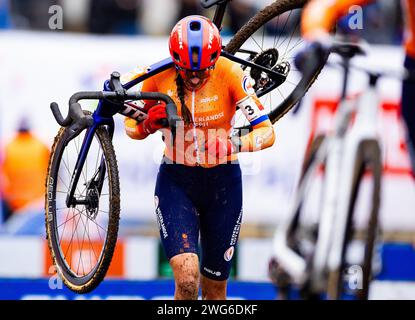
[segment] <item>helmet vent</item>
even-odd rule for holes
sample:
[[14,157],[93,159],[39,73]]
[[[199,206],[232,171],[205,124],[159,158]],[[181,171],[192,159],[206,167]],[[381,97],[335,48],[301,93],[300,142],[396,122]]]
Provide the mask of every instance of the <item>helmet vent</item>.
[[197,68],[199,63],[199,53],[200,49],[197,47],[193,47],[191,48],[192,56],[192,64],[193,68]]
[[180,56],[177,52],[173,52],[173,56],[176,61],[180,62]]
[[192,21],[190,24],[190,30],[193,31],[200,31],[201,29],[201,25],[199,21]]
[[210,61],[213,62],[217,59],[218,53],[216,52],[212,54],[211,57]]

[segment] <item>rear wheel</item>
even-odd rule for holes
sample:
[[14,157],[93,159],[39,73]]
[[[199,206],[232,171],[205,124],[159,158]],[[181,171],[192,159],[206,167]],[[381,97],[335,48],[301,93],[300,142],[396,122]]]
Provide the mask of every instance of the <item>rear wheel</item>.
[[[245,68],[245,72],[255,80],[254,88],[266,110],[273,124],[294,107],[297,102],[301,99],[313,83],[325,64],[325,60],[315,68],[314,72],[309,78],[304,78],[299,70],[294,67],[295,50],[300,48],[303,41],[300,37],[300,23],[301,9],[307,1],[303,0],[280,0],[274,2],[260,11],[243,26],[235,35],[223,50],[249,60],[285,75],[285,79],[281,80],[274,79],[264,72],[256,69]],[[235,119],[235,129],[250,129],[250,125],[241,112],[237,111]]]
[[120,194],[117,164],[113,147],[107,130],[102,127],[97,129],[78,183],[75,193],[77,204],[67,207],[66,200],[75,166],[87,129],[77,137],[70,141],[66,139],[68,128],[61,128],[55,139],[52,149],[47,178],[46,212],[45,223],[48,243],[53,262],[59,275],[67,287],[76,293],[84,293],[92,291],[104,278],[112,258],[117,239],[120,209]]
[[[320,176],[320,172],[324,166],[324,159],[316,159],[317,154],[321,148],[325,148],[325,135],[318,135],[309,146],[304,157],[297,193],[300,198],[296,199],[296,206],[290,216],[290,220],[286,230],[282,231],[286,233],[287,243],[290,248],[308,261],[312,261],[314,249],[317,239],[317,229],[316,218],[310,207],[316,210],[317,204],[321,198],[321,191],[322,189]],[[277,259],[272,259],[269,265],[269,274],[271,279],[278,289],[280,294],[280,299],[290,299],[290,294],[292,287],[292,280],[289,275],[280,265]],[[306,279],[304,284],[300,285],[300,295],[303,299],[310,300],[319,298],[319,294],[312,292],[308,279]],[[313,190],[314,199],[307,190]]]

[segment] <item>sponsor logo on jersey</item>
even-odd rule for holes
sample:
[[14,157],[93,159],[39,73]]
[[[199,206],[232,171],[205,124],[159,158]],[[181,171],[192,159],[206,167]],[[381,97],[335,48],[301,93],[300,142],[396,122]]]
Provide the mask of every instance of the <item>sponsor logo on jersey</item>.
[[241,209],[240,213],[235,225],[232,235],[230,243],[230,246],[234,246],[236,245],[239,234],[240,229],[241,225],[242,215],[243,210]]
[[230,248],[225,251],[224,256],[224,260],[228,262],[231,261],[232,258],[234,254],[234,246],[231,246]]
[[199,117],[195,117],[195,122],[205,122],[217,120],[223,117],[224,116],[224,112],[222,110],[222,112],[207,116]]
[[167,229],[166,229],[164,221],[161,210],[159,207],[159,199],[156,195],[154,199],[155,203],[156,209],[157,222],[159,229],[161,232],[164,239],[166,239],[168,236]]
[[206,103],[215,102],[219,100],[219,99],[218,95],[214,95],[213,97],[209,97],[203,98],[200,100],[200,103]]
[[254,87],[253,89],[253,84],[254,80],[246,75],[244,75],[244,77],[242,79],[242,85],[243,89],[248,95],[252,95],[255,94]]

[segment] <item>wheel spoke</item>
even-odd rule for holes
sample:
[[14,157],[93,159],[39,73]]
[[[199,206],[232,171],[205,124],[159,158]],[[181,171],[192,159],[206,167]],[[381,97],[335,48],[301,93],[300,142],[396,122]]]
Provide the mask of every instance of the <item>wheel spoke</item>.
[[[81,216],[81,215],[80,213],[78,221],[74,224],[72,224],[72,235],[69,243],[68,246],[67,250],[64,256],[64,259],[67,255],[67,251],[70,249],[68,248],[72,248],[72,244],[75,233],[75,232],[77,229],[77,227],[79,223]],[[72,260],[71,258],[70,261]]]
[[283,100],[285,100],[284,96],[279,88],[277,88],[277,89]]
[[263,49],[258,43],[252,35],[251,38],[258,47],[262,53]]
[[280,16],[278,14],[277,19],[277,21],[275,25],[275,34],[273,44],[273,46],[275,49],[278,44],[278,43],[281,33],[280,33],[277,41],[277,28],[278,30]]
[[287,44],[287,46],[283,55],[284,58],[287,54],[288,49],[291,42],[295,33],[296,33],[296,31],[299,25],[299,23],[297,23],[295,29],[294,27],[294,31],[291,34],[289,41]]
[[[290,18],[293,11],[291,10],[289,13],[289,14],[286,20],[281,34],[283,34]],[[286,36],[282,42],[281,41],[280,47],[284,44],[287,39],[287,38]]]
[[[62,238],[59,238],[59,245],[61,245],[61,241],[62,241],[66,226],[66,224],[65,224],[62,235]],[[68,216],[70,212],[70,211],[69,209],[66,215],[65,220],[68,221]],[[55,215],[56,217],[56,214]]]
[[[65,218],[66,220],[59,225],[58,224],[57,229],[61,228],[63,225],[65,230],[65,226],[64,225],[70,221],[74,220],[74,218],[78,216],[81,213],[78,213],[74,215],[71,218],[67,219],[67,217]],[[69,213],[69,210],[68,211]],[[64,231],[63,232],[64,234]]]
[[[95,250],[93,246],[93,242],[90,237],[89,228],[89,222],[92,221],[92,220],[88,218],[88,220],[87,218],[86,228],[88,231],[87,235],[88,237],[89,242],[93,250],[95,258],[96,258],[96,259],[98,263],[98,258],[95,252]],[[90,256],[90,261],[92,261],[92,260]]]
[[[287,55],[293,51],[298,45],[304,42],[304,40],[300,38],[294,46],[286,53]],[[293,58],[295,57],[291,57],[289,58]]]

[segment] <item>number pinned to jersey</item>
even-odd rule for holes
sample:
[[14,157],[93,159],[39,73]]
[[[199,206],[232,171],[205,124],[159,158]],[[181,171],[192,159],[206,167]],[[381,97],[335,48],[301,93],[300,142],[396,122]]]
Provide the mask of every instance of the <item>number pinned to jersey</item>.
[[259,106],[258,105],[256,101],[253,97],[246,97],[246,98],[240,101],[237,105],[245,116],[249,122],[251,122],[263,116],[263,112]]

